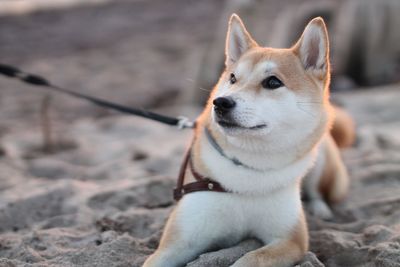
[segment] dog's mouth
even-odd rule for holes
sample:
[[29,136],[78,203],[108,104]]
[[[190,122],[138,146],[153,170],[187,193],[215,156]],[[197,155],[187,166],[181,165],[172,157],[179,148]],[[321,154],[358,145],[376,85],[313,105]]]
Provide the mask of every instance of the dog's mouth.
[[268,126],[265,124],[261,124],[249,127],[246,127],[231,121],[222,120],[218,120],[217,123],[222,127],[228,129],[239,129],[256,130],[262,129],[266,127]]

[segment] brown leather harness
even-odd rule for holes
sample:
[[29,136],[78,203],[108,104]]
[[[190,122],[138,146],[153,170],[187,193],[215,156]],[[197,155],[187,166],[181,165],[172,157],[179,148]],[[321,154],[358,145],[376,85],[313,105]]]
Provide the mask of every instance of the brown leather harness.
[[[202,191],[221,192],[227,192],[219,183],[212,180],[211,179],[200,174],[194,169],[191,158],[191,147],[186,153],[183,161],[181,165],[178,178],[176,187],[173,192],[174,198],[177,201],[181,199],[184,195],[189,193]],[[185,184],[184,183],[184,178],[186,170],[189,164],[189,166],[192,174],[197,181]]]
[[[176,187],[174,190],[174,199],[177,200],[181,199],[185,194],[195,192],[201,191],[224,192],[229,192],[222,187],[218,182],[212,180],[211,178],[205,177],[197,172],[194,168],[191,158],[191,147],[186,153],[180,169]],[[245,164],[236,158],[229,157],[223,150],[217,142],[208,128],[204,126],[204,132],[207,139],[213,148],[223,157],[232,162],[234,165],[254,171],[261,171],[250,166]],[[188,166],[190,167],[190,170],[196,180],[196,181],[184,185],[184,177]]]

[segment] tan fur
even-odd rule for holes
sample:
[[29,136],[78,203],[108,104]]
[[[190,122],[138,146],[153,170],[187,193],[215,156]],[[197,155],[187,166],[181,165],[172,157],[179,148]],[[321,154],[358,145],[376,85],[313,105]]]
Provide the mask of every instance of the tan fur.
[[[311,90],[316,90],[315,81],[327,83],[329,78],[326,75],[318,77],[320,81],[316,80],[313,71],[305,72],[298,57],[298,46],[296,45],[290,49],[281,49],[262,47],[253,48],[243,55],[243,61],[249,61],[254,67],[259,61],[270,60],[276,62],[279,68],[274,73],[277,77],[286,82],[286,86],[289,88],[305,88]],[[231,69],[235,67],[235,64],[232,67],[225,70],[223,77],[227,77],[231,73]],[[261,86],[257,80],[256,89],[261,90]],[[236,81],[240,84],[240,78]]]
[[247,254],[237,262],[235,263],[235,267],[248,267],[252,266],[273,267],[288,267],[293,266],[293,263],[300,261],[308,249],[308,235],[305,217],[302,211],[297,227],[292,232],[288,238],[276,243],[270,244]]
[[349,180],[347,171],[341,158],[339,150],[332,137],[329,137],[324,151],[325,152],[326,162],[324,170],[319,185],[319,189],[322,195],[326,201],[331,204],[339,202],[345,198],[347,194],[349,186]]
[[347,112],[341,108],[335,106],[335,119],[331,130],[331,134],[335,142],[339,148],[345,148],[349,147],[354,143],[355,139],[355,128],[353,120]]
[[308,250],[309,244],[309,239],[308,234],[307,225],[304,213],[303,211],[300,216],[299,222],[297,226],[293,231],[291,235],[291,241],[292,241],[299,246],[300,250],[304,253]]
[[347,112],[341,108],[334,106],[335,118],[331,129],[331,133],[324,147],[325,165],[319,184],[319,190],[324,199],[330,204],[338,203],[346,197],[349,187],[349,177],[345,166],[342,160],[339,149],[349,147],[354,143],[355,137],[355,129],[353,120]]
[[165,226],[163,234],[158,247],[157,251],[148,258],[142,267],[158,265],[159,260],[162,256],[162,252],[168,249],[168,247],[175,243],[179,242],[179,236],[180,232],[179,231],[178,226],[176,223],[176,207],[171,213]]
[[175,220],[176,214],[176,210],[173,210],[167,222],[165,227],[166,233],[160,241],[159,247],[161,248],[165,248],[169,245],[168,244],[172,243],[176,240],[179,240],[179,231],[177,228],[177,226]]

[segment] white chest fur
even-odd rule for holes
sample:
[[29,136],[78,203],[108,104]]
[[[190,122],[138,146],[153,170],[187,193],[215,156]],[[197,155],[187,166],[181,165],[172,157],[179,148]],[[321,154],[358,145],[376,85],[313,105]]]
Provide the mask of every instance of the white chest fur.
[[[206,136],[202,135],[199,140],[201,143],[200,159],[204,164],[209,172],[210,178],[220,183],[226,189],[230,191],[252,195],[266,195],[291,185],[299,183],[299,181],[311,167],[316,156],[317,150],[316,148],[302,158],[292,163],[281,168],[259,171],[236,165],[230,160],[220,154],[210,143]],[[252,161],[261,161],[257,155],[252,156],[257,158],[252,159],[251,155],[247,157],[246,164],[250,165]],[[263,159],[267,162],[272,156]]]
[[178,223],[182,231],[189,240],[196,240],[197,244],[200,238],[206,241],[215,240],[211,243],[225,245],[233,244],[248,236],[258,238],[267,244],[272,240],[278,238],[283,238],[289,235],[298,222],[301,211],[301,202],[299,196],[299,187],[295,184],[279,191],[265,196],[252,196],[230,193],[208,192],[199,192],[185,195],[177,207],[177,212],[181,215]]
[[257,237],[267,244],[272,240],[287,237],[299,222],[302,211],[300,196],[300,180],[310,167],[315,156],[315,152],[310,153],[301,159],[278,170],[258,171],[236,165],[230,160],[223,156],[213,147],[205,136],[200,136],[200,159],[206,167],[210,177],[221,184],[224,188],[234,193],[204,192],[198,192],[185,195],[180,201],[176,209],[176,213],[180,219],[177,222],[186,240],[196,240],[196,246],[200,246],[204,239],[204,245],[211,243],[227,245],[235,243],[248,236]]

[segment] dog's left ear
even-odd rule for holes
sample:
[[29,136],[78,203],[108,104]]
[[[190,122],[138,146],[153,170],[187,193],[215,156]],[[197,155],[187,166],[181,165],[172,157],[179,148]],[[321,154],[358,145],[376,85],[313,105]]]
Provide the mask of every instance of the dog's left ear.
[[315,70],[322,74],[326,74],[329,69],[329,43],[327,30],[324,21],[321,17],[317,17],[310,21],[306,27],[299,41],[295,44],[293,48],[296,53],[299,57],[305,69]]
[[230,65],[235,63],[241,56],[245,52],[249,49],[253,47],[257,46],[257,43],[255,42],[247,31],[243,23],[237,14],[232,14],[231,19],[230,17],[226,41],[226,46],[225,50],[226,58],[225,63],[226,67],[230,66]]

